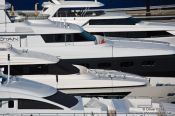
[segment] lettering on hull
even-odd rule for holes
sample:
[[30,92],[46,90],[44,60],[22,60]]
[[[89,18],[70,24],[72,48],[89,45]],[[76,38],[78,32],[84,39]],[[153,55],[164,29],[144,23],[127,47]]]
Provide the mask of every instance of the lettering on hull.
[[19,38],[17,37],[0,37],[0,42],[15,42],[19,41]]

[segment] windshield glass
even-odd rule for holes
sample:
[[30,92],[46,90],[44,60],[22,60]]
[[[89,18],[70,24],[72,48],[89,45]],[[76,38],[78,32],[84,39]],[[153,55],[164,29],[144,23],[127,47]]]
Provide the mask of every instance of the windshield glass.
[[6,82],[7,78],[2,76],[1,74],[0,77],[0,83],[3,84]]
[[99,10],[95,11],[96,10],[90,10],[87,8],[62,8],[58,10],[54,15],[54,17],[86,17],[95,16],[99,16],[104,14],[104,11]]

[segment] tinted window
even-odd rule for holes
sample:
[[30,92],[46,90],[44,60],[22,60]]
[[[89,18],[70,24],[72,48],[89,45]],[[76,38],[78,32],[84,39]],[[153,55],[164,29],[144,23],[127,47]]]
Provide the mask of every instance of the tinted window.
[[85,12],[85,8],[60,8],[54,15],[54,17],[81,17],[94,16],[98,16],[104,14],[104,11],[99,11],[101,10],[95,11],[89,11]]
[[130,67],[134,65],[134,63],[132,62],[121,62],[120,65],[122,67]]
[[107,63],[100,63],[98,64],[98,68],[107,68],[111,67],[111,63],[105,62]]
[[56,94],[55,92],[55,94],[48,97],[45,97],[45,99],[49,100],[56,103],[60,104],[66,107],[70,108],[74,106],[78,103],[78,99],[71,95],[68,95],[63,93],[59,91],[58,90]]
[[8,108],[14,108],[14,101],[8,101]]
[[0,101],[0,109],[2,106],[2,101]]
[[59,107],[54,105],[39,101],[31,100],[23,99],[19,99],[18,102],[18,109],[63,109]]
[[141,65],[144,66],[154,66],[155,62],[156,61],[143,61]]
[[168,96],[175,96],[175,93],[168,93],[167,97]]
[[[134,38],[142,38],[157,37],[172,37],[173,35],[165,31],[134,31],[132,32],[105,32],[105,36],[115,37],[119,37]],[[97,34],[99,33],[95,33],[93,34]],[[100,35],[102,35],[101,33]]]
[[51,43],[64,42],[76,42],[89,41],[93,41],[90,39],[94,36],[90,37],[88,35],[87,39],[85,36],[87,36],[87,33],[82,33],[80,34],[66,34],[68,35],[62,34],[48,35],[42,35],[43,40],[47,43]]
[[127,18],[123,19],[94,19],[89,21],[89,24],[92,25],[134,25],[140,21],[140,20],[135,19],[131,18]]

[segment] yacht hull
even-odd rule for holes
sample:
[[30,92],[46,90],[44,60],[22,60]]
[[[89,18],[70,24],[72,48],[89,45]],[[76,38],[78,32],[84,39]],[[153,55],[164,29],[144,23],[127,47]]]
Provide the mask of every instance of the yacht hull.
[[82,65],[88,68],[93,69],[105,69],[116,70],[136,74],[143,76],[148,76],[163,77],[161,76],[170,77],[174,77],[175,75],[175,69],[174,71],[175,63],[175,55],[161,55],[159,56],[140,56],[124,57],[120,57],[102,58],[98,58],[80,59],[61,59],[63,62],[68,63]]
[[[142,76],[165,77],[174,77],[175,75],[175,68],[174,70],[175,64],[175,54],[174,55],[170,55],[150,56],[141,56],[135,57],[137,56],[127,57],[120,57],[100,58],[72,59],[61,59],[61,64],[66,64],[64,69],[67,69],[65,70],[59,69],[59,63],[57,64],[44,65],[40,64],[36,65],[23,65],[11,66],[11,74],[14,75],[21,75],[40,74],[74,74],[78,72],[79,71],[75,68],[69,68],[73,66],[69,65],[70,64],[72,64],[81,65],[91,69],[104,69],[115,70],[137,74]],[[7,70],[7,66],[2,66],[0,67],[5,67],[6,72]]]

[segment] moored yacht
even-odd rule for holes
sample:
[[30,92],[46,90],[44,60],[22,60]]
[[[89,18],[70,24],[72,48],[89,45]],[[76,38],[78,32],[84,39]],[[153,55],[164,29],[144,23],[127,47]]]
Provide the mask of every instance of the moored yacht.
[[140,21],[139,19],[133,18],[131,16],[124,13],[112,12],[107,12],[103,10],[90,10],[90,8],[103,6],[99,3],[101,2],[93,1],[61,1],[53,0],[50,2],[44,2],[43,5],[44,9],[41,14],[45,14],[49,15],[49,19],[53,21],[57,21],[73,23],[81,26],[87,31],[93,34],[107,36],[121,37],[134,38],[139,38],[160,37],[165,37],[174,36],[175,27],[172,25],[164,24],[166,25],[160,24],[162,23],[146,22]]
[[144,114],[145,115],[149,114],[150,115],[157,116],[161,114],[174,114],[173,109],[174,104],[168,103],[172,101],[164,101],[164,103],[159,102],[155,102],[150,98],[135,98],[115,99],[93,98],[83,98],[78,96],[74,97],[75,96],[65,94],[61,92],[50,86],[36,82],[21,78],[22,77],[4,75],[1,69],[0,74],[0,115],[25,115],[29,116],[34,115],[38,115],[42,116],[51,115],[82,116],[87,115],[92,116],[96,115],[100,116],[117,115],[132,115],[139,116]]
[[[67,63],[82,65],[92,69],[106,69],[121,70],[121,71],[133,73],[141,75],[150,76],[169,76],[173,77],[174,73],[173,69],[174,65],[174,52],[175,48],[170,44],[166,42],[153,41],[133,39],[126,39],[120,38],[112,40],[104,40],[107,42],[100,41],[104,44],[97,44],[93,41],[84,38],[84,40],[76,38],[74,38],[74,34],[68,35],[60,35],[60,34],[55,36],[55,39],[46,39],[50,36],[43,35],[37,37],[39,38],[35,40],[34,38],[30,37],[27,42],[28,44],[28,49],[35,51],[41,52],[57,56],[62,62]],[[12,44],[20,49],[18,42]],[[102,39],[98,36],[99,40]],[[76,33],[75,37],[78,35]],[[45,38],[43,40],[42,36]],[[32,42],[35,41],[35,43]]]
[[[22,77],[24,78],[46,84],[56,88],[64,92],[75,95],[88,96],[97,96],[108,97],[106,96],[121,98],[129,96],[133,96],[137,97],[144,96],[148,97],[148,95],[151,96],[155,100],[159,100],[159,96],[162,99],[168,99],[166,98],[169,93],[173,93],[174,89],[173,83],[169,85],[163,86],[149,86],[149,80],[137,75],[133,74],[126,73],[124,72],[111,70],[91,69],[90,70],[84,67],[80,66],[73,66],[61,59],[61,60],[51,55],[48,55],[30,50],[19,50],[13,47],[7,48],[1,46],[0,53],[1,58],[4,62],[1,63],[1,67],[7,66],[7,64],[11,64],[11,68],[10,72],[14,75],[29,75],[26,77]],[[10,61],[7,62],[7,56],[9,53],[11,56]],[[149,90],[152,89],[152,93],[148,94]]]
[[[98,36],[94,36],[85,31],[83,31],[80,27],[73,24],[61,23],[57,22],[57,24],[47,20],[31,20],[21,23],[10,23],[0,24],[2,30],[1,31],[1,40],[10,43],[14,47],[18,49],[26,49],[30,50],[44,53],[52,55],[57,57],[61,59],[62,64],[68,63],[73,64],[77,64],[85,66],[92,69],[108,69],[119,70],[136,74],[150,76],[174,76],[175,72],[172,67],[175,65],[174,58],[174,46],[172,46],[168,43],[152,41],[135,40],[125,39],[114,40],[110,40],[105,43],[103,41],[104,37]],[[33,73],[33,71],[27,71],[27,74]],[[38,69],[42,69],[43,66],[38,66]],[[47,72],[48,68],[45,68],[44,72]],[[5,13],[2,9],[0,13]],[[104,43],[102,44],[96,44],[98,43]],[[161,63],[165,61],[167,63]],[[48,73],[51,74],[56,74],[54,73]],[[55,67],[51,69],[56,69]],[[36,73],[41,73],[40,71]]]

